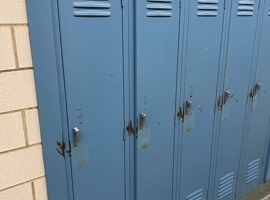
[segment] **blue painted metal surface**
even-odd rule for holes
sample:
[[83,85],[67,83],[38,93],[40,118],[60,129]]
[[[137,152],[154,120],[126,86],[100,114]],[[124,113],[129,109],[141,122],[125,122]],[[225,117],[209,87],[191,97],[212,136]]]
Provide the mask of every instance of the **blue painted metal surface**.
[[143,200],[150,199],[171,199],[172,193],[173,170],[174,132],[175,100],[177,64],[179,22],[179,0],[169,1],[162,2],[163,6],[155,1],[149,2],[145,0],[137,0],[135,6],[135,34],[135,38],[136,45],[135,49],[136,91],[136,113],[138,130],[137,135],[138,138],[137,145],[138,150],[142,131],[140,125],[140,114],[143,113],[147,116],[142,128],[150,127],[151,145],[138,151],[136,156],[137,162],[137,169],[136,173],[137,177],[136,183],[137,189],[137,199]]
[[[123,130],[124,125],[123,86],[123,80],[122,15],[122,11],[121,7],[117,1],[108,1],[109,5],[106,11],[112,14],[108,17],[94,17],[91,15],[77,17],[75,12],[86,11],[91,13],[94,9],[90,8],[85,9],[74,7],[74,1],[70,0],[67,1],[59,0],[59,14],[65,81],[67,105],[67,113],[69,121],[69,131],[71,146],[74,146],[73,133],[72,129],[76,126],[80,131],[79,145],[88,142],[90,147],[90,164],[79,169],[73,171],[73,189],[75,199],[109,199],[113,196],[116,199],[124,199],[125,192],[124,177],[124,153]],[[99,12],[105,12],[104,8],[94,8]]]
[[[37,89],[49,199],[115,199],[120,200],[169,199],[176,200],[223,199],[230,200],[236,198],[255,187],[263,181],[269,138],[269,81],[270,71],[269,64],[270,0],[227,1],[219,0],[137,0],[99,1],[63,0],[53,1],[27,0],[28,13]],[[74,135],[72,130],[76,125],[80,130],[79,146],[74,147]],[[261,84],[260,90],[255,91],[257,82]],[[143,112],[146,116],[145,121],[140,119]],[[41,5],[45,8],[42,12],[38,9]],[[230,97],[225,95],[225,91],[230,92]]]
[[[251,80],[251,87],[250,96],[249,100],[251,105],[248,109],[249,117],[247,125],[248,126],[247,133],[247,138],[245,142],[245,151],[243,157],[243,166],[240,171],[242,172],[240,181],[239,182],[239,195],[249,190],[254,187],[260,183],[264,180],[264,174],[263,176],[265,162],[265,152],[267,152],[269,144],[269,138],[268,136],[269,132],[268,128],[269,128],[270,107],[269,103],[270,97],[270,64],[269,66],[270,60],[269,54],[270,50],[270,40],[269,36],[270,28],[270,17],[268,16],[270,1],[268,0],[262,3],[260,8],[261,10],[261,19],[262,23],[258,23],[258,32],[259,36],[258,47],[258,52],[255,58],[255,70],[254,79]],[[261,85],[260,89],[256,88],[256,83]],[[255,108],[255,104],[257,104]]]
[[[242,1],[231,1],[230,22],[228,29],[229,34],[227,48],[223,50],[226,51],[226,64],[224,78],[224,83],[222,91],[220,91],[222,101],[221,106],[221,116],[225,116],[224,111],[230,116],[225,120],[221,118],[219,133],[218,145],[216,163],[213,199],[234,199],[236,194],[237,179],[243,134],[243,131],[246,113],[246,102],[249,94],[248,87],[250,79],[252,63],[252,59],[258,14],[258,9],[259,1],[250,1],[246,2]],[[232,183],[228,188],[225,193],[222,191],[221,186],[222,179],[226,176],[233,173],[235,175],[230,179]],[[230,91],[230,96],[225,102],[230,105],[230,110],[226,109],[223,110],[223,106],[225,99],[225,91]],[[248,17],[242,9],[243,4],[254,9]]]
[[[180,180],[180,199],[203,199],[207,197],[211,153],[212,135],[214,116],[214,112],[216,101],[216,87],[219,64],[220,49],[224,7],[224,0],[212,1],[187,1],[184,8],[185,12],[184,16],[185,20],[184,46],[182,66],[185,70],[182,76],[184,88],[184,95],[183,99],[184,105],[184,120],[183,131],[179,132],[182,134],[181,149],[181,153]],[[190,121],[185,119],[192,115],[194,119],[194,125],[193,130],[185,128]],[[193,103],[187,114],[186,103],[189,100]],[[211,6],[211,12],[206,6]],[[188,117],[189,113],[194,113]],[[195,198],[196,194],[199,196]]]

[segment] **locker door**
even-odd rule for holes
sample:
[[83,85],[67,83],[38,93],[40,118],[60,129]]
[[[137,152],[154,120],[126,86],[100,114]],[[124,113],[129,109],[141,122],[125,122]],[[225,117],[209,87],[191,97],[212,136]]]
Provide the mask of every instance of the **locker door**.
[[263,180],[263,172],[265,160],[264,159],[265,151],[267,154],[268,148],[268,130],[270,111],[270,107],[269,103],[270,97],[270,58],[269,54],[270,50],[270,40],[269,36],[270,30],[270,1],[268,0],[265,3],[264,9],[261,10],[263,17],[263,22],[261,32],[260,44],[259,49],[257,67],[255,77],[253,81],[253,85],[249,100],[251,101],[249,127],[247,138],[246,148],[245,152],[243,170],[242,168],[241,187],[241,194],[247,191],[258,184]]
[[251,72],[252,60],[258,13],[259,0],[238,1],[232,0],[231,3],[231,11],[229,31],[229,38],[228,42],[225,77],[223,91],[221,110],[221,117],[219,141],[216,169],[215,187],[214,194],[214,199],[225,199],[232,200],[235,196],[239,163],[241,148],[245,118],[246,104],[249,92],[248,90]]
[[160,200],[171,199],[172,191],[173,163],[174,137],[175,96],[176,88],[177,60],[179,21],[179,0],[165,0],[161,1],[153,0],[136,0],[135,8],[136,10],[136,50],[136,110],[137,119],[136,138],[136,156],[137,178],[136,182],[137,196],[137,200],[155,199]]
[[220,52],[224,6],[224,0],[201,0],[195,1],[191,0],[187,0],[185,5],[186,15],[186,32],[184,45],[186,44],[183,57],[184,59],[182,65],[185,68],[184,81],[185,88],[184,105],[180,110],[183,122],[182,143],[181,154],[182,154],[180,183],[180,199],[187,200],[203,199],[207,197],[211,152],[212,137],[214,116],[214,110],[216,98],[216,91]]
[[[120,0],[98,1],[66,0],[59,0],[59,11],[60,25],[66,92],[67,109],[71,150],[71,159],[73,180],[74,198],[78,200],[88,199],[99,200],[109,199],[116,200],[124,200],[124,153],[123,130],[124,125],[123,108],[123,79],[122,36],[122,14]],[[78,146],[75,148],[73,127],[79,128]]]

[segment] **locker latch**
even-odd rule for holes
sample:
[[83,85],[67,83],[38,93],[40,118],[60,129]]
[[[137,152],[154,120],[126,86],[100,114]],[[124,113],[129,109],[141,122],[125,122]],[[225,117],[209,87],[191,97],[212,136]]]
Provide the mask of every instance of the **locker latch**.
[[230,96],[230,93],[227,89],[225,92],[224,104],[226,104],[226,103]]
[[187,100],[186,103],[186,114],[188,114],[188,110],[191,109],[192,105],[192,102],[189,100]]
[[74,146],[77,146],[78,145],[79,133],[79,129],[76,127],[73,128],[74,132]]
[[261,87],[261,84],[260,83],[256,83],[255,90],[255,96],[257,93],[257,91],[259,91]]
[[140,129],[143,129],[143,124],[145,123],[146,119],[146,115],[143,113],[141,113],[140,116]]

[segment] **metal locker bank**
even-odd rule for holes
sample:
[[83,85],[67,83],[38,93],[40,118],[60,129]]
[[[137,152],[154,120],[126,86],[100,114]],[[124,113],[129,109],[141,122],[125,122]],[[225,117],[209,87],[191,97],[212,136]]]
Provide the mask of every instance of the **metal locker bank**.
[[[230,200],[244,198],[258,188],[266,188],[270,175],[269,155],[270,79],[270,0],[94,0],[26,0],[36,84],[48,194],[48,198],[54,200],[147,200]],[[270,191],[264,189],[265,194]]]

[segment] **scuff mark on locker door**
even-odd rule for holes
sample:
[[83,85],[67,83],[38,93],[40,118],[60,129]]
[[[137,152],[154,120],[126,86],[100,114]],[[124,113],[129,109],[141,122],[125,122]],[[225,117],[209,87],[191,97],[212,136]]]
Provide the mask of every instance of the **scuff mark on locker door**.
[[194,128],[194,122],[195,118],[194,115],[195,117],[194,113],[191,113],[184,116],[184,132],[189,132],[193,130]]
[[62,140],[62,144],[58,141],[57,140],[57,145],[59,148],[60,149],[56,148],[56,149],[59,154],[63,156],[64,159],[65,157],[65,144]]
[[144,128],[139,130],[137,134],[138,138],[137,144],[138,150],[140,150],[150,146],[151,142],[150,144],[150,127],[146,127]]

